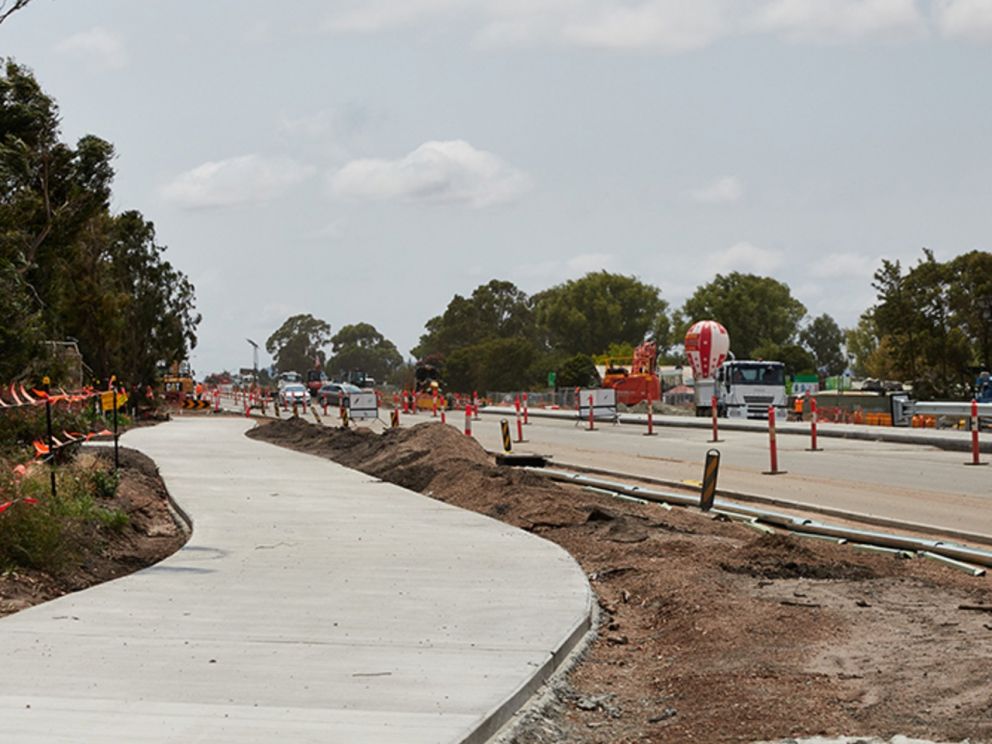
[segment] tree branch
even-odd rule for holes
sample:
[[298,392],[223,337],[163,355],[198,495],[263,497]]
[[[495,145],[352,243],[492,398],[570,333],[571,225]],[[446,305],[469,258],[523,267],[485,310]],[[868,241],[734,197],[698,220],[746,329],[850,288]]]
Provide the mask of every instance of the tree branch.
[[7,9],[8,0],[0,0],[0,23],[2,23],[12,14],[28,5],[31,0],[14,0],[13,5]]

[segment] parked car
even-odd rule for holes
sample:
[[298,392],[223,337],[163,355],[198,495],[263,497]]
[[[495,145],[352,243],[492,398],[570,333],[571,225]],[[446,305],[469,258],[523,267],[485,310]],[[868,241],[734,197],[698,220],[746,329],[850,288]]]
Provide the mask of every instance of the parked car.
[[319,403],[334,407],[340,406],[342,394],[346,397],[351,394],[357,393],[361,393],[362,389],[352,384],[344,382],[332,382],[324,384],[320,389],[317,398]]
[[280,387],[279,392],[279,399],[282,406],[288,407],[292,406],[294,402],[298,405],[304,406],[310,401],[310,395],[306,387],[301,383],[289,383]]

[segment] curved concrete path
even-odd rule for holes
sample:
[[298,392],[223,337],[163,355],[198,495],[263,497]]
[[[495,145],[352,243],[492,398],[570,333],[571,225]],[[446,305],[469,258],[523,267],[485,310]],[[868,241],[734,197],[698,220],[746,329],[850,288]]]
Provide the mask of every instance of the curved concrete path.
[[155,459],[173,497],[193,519],[194,529],[189,545],[164,562],[132,575],[0,619],[0,741],[20,744],[73,742],[348,743],[484,742],[552,670],[588,627],[592,597],[585,575],[571,557],[555,545],[498,522],[421,496],[327,461],[245,438],[245,420],[218,418],[190,419],[128,433],[124,441]]

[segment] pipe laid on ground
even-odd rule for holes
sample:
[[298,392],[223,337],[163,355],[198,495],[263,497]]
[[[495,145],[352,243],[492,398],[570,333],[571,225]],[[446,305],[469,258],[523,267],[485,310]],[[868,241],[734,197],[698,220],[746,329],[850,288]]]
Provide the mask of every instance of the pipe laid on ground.
[[[960,564],[955,567],[970,570],[979,566],[992,567],[992,552],[946,542],[833,525],[795,516],[732,503],[718,498],[713,506],[715,511],[740,515],[749,522],[758,521],[774,525],[800,533],[825,537],[866,545],[873,545],[898,551],[903,550],[939,556],[949,565]],[[573,483],[586,487],[592,487],[656,503],[661,502],[686,506],[699,506],[699,497],[656,491],[636,486],[593,478],[578,473],[544,468],[527,468],[533,472],[555,481]]]

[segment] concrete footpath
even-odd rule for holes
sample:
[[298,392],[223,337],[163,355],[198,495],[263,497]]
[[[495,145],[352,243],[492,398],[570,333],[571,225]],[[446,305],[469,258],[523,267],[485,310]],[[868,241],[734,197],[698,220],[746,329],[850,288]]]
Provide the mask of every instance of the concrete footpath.
[[193,521],[193,536],[183,549],[155,567],[0,619],[0,740],[6,744],[105,742],[357,743],[482,742],[495,732],[548,676],[588,628],[593,598],[582,569],[558,546],[493,520],[444,504],[327,461],[245,438],[245,419],[193,418],[127,433],[123,444],[142,450],[157,462],[170,493]]

